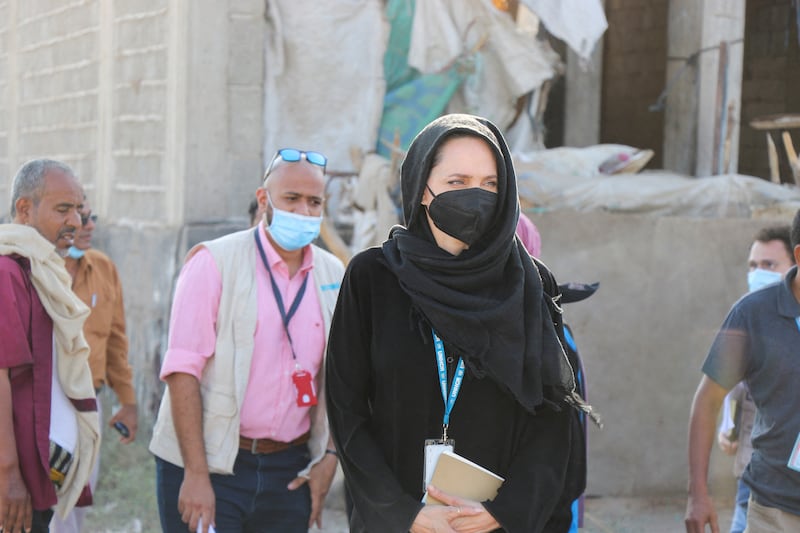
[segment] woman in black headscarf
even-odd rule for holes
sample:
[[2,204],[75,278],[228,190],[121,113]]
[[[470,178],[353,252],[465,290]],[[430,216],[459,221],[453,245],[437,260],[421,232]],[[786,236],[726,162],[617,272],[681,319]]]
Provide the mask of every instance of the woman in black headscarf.
[[[568,531],[570,520],[569,504],[583,489],[585,474],[577,414],[569,405],[577,403],[572,372],[559,341],[543,288],[543,274],[515,236],[519,212],[516,180],[510,155],[500,131],[488,120],[467,115],[449,115],[433,121],[413,140],[402,166],[401,177],[405,227],[396,226],[382,247],[368,249],[353,258],[345,275],[330,332],[326,369],[326,390],[329,417],[351,504],[350,531],[388,532],[473,531],[504,530],[510,532]],[[448,504],[443,506],[423,506],[425,440],[445,438],[455,440],[455,452],[506,479],[493,501],[469,502],[430,488],[428,494]],[[443,390],[451,391],[455,375],[463,370],[464,378],[447,418]],[[443,348],[444,371],[436,365]]]

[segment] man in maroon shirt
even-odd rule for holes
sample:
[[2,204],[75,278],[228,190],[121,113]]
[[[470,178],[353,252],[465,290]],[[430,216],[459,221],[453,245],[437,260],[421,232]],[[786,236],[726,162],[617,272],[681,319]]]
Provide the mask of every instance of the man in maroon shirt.
[[[54,323],[38,293],[45,285],[58,286],[60,278],[56,275],[36,287],[32,274],[32,259],[52,252],[38,234],[55,246],[56,252],[63,257],[81,225],[80,212],[83,195],[80,185],[69,167],[53,160],[35,160],[25,164],[16,175],[13,183],[11,213],[15,224],[0,225],[0,331],[0,478],[0,530],[4,533],[28,531],[46,532],[59,497],[51,473],[51,389],[54,385],[53,374],[56,370],[53,357],[54,341]],[[17,224],[31,227],[39,233],[25,233]],[[29,249],[32,253],[25,255],[13,251]],[[81,402],[93,403],[94,398],[87,398]]]

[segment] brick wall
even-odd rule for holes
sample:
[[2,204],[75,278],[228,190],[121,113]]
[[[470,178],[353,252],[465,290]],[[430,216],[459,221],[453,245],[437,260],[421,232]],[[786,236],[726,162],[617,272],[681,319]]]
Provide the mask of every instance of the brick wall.
[[655,155],[648,168],[659,168],[662,164],[663,126],[663,112],[648,112],[648,107],[656,101],[665,84],[667,44],[667,20],[668,0],[607,0],[606,5],[608,28],[605,36],[603,66],[603,82],[601,108],[600,142],[625,144],[655,150]]
[[169,10],[167,0],[138,1],[134,2],[114,2],[111,24],[110,53],[113,61],[107,72],[110,79],[106,89],[110,95],[112,119],[108,133],[109,178],[111,182],[108,194],[110,205],[126,206],[124,216],[142,220],[161,221],[165,212],[164,199],[168,174],[165,167],[167,95]]
[[9,7],[8,2],[0,0],[0,221],[3,221],[3,216],[9,213],[10,185],[10,178],[4,178],[9,175],[8,146],[8,130],[10,118],[6,103],[9,99],[8,69],[9,55],[9,28]]
[[[68,163],[76,172],[94,203],[95,210],[114,219],[126,217],[152,220],[165,210],[153,196],[163,194],[165,177],[161,167],[164,154],[165,75],[167,70],[167,0],[143,0],[128,2],[38,0],[34,1],[9,0],[0,5],[0,35],[5,53],[0,59],[0,165],[2,186],[7,192],[13,174],[21,163],[31,158],[51,157]],[[120,211],[121,204],[130,208]]]
[[[798,45],[797,24],[792,0],[748,0],[746,8],[745,40],[742,88],[742,114],[740,143],[739,172],[769,179],[769,169],[767,157],[767,143],[764,131],[757,131],[748,125],[754,117],[769,114],[800,112],[800,49]],[[796,148],[800,145],[800,130],[794,130],[792,134]],[[787,176],[787,169],[783,168],[781,174]]]
[[[262,174],[265,5],[263,0],[196,1],[192,0],[0,0],[0,218],[9,212],[9,190],[13,172],[27,159],[46,156],[63,160],[76,170],[101,218],[94,244],[116,262],[123,285],[131,360],[141,412],[152,413],[162,394],[157,376],[166,335],[172,286],[186,249],[187,233],[200,221],[208,225],[192,234],[194,241],[245,226],[248,205]],[[148,416],[139,423],[147,426],[153,419]]]

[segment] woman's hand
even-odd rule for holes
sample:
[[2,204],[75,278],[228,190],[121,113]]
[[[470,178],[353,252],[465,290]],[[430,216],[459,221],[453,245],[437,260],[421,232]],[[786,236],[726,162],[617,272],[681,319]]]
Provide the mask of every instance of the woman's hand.
[[[480,533],[492,531],[501,527],[495,518],[478,502],[454,496],[440,490],[433,486],[429,486],[427,493],[443,503],[447,506],[439,506],[452,510],[449,514],[449,528],[443,531],[454,531],[458,533]],[[454,508],[455,512],[451,512]]]
[[453,528],[451,522],[460,516],[481,511],[477,509],[464,507],[443,505],[425,505],[417,515],[410,530],[411,533],[457,533],[459,530]]

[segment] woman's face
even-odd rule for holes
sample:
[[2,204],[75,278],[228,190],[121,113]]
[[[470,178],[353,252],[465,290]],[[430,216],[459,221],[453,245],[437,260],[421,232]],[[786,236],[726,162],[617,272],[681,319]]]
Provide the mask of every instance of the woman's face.
[[[486,142],[480,138],[463,136],[449,139],[441,145],[428,178],[421,202],[424,206],[429,207],[435,196],[452,191],[479,188],[496,195],[498,190],[498,178],[494,153]],[[467,243],[455,236],[467,235],[473,224],[479,223],[473,218],[458,222],[451,220],[450,224],[454,223],[458,226],[445,231],[442,219],[434,223],[430,209],[426,208],[426,217],[434,238],[438,246],[456,256],[469,247],[468,242],[474,240],[472,236],[462,237]],[[493,216],[491,212],[481,213],[484,223],[489,216]]]
[[466,136],[451,139],[445,142],[440,148],[434,165],[431,170],[421,204],[428,206],[433,198],[432,192],[437,195],[445,191],[477,187],[496,193],[498,189],[497,167],[494,155],[490,147],[481,138]]

